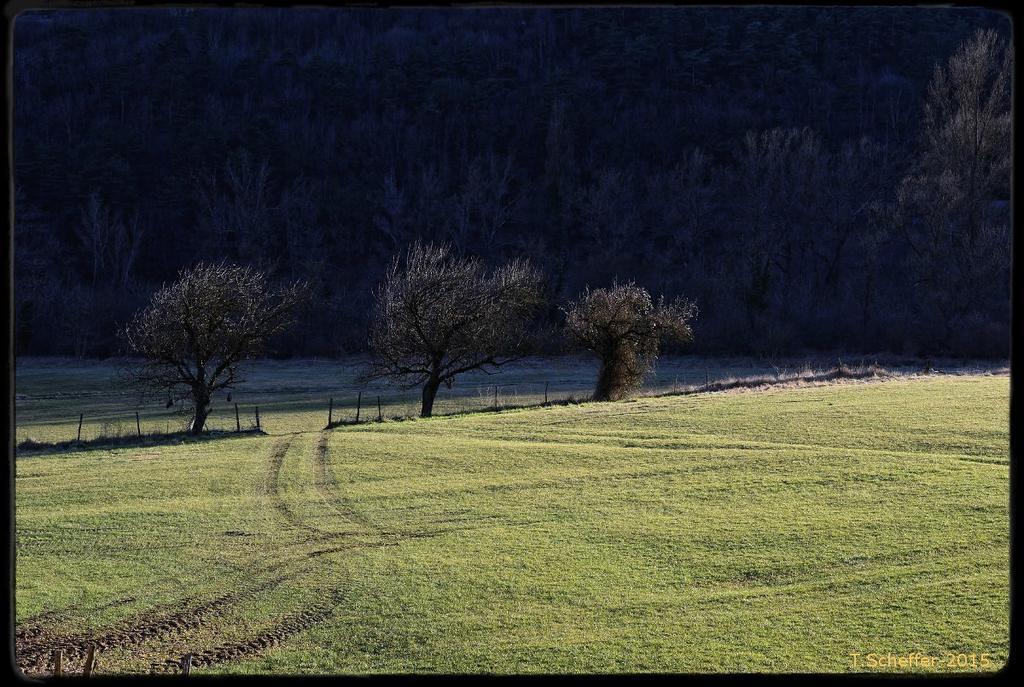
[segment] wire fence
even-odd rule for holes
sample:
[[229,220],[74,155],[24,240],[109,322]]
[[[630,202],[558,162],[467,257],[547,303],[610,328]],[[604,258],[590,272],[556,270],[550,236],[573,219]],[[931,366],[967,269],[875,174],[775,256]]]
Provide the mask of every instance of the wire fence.
[[[590,395],[577,384],[569,388],[549,382],[515,382],[505,383],[465,385],[456,393],[446,394],[440,390],[433,403],[432,414],[436,416],[452,415],[526,407],[538,407],[581,401]],[[419,416],[422,409],[422,393],[418,390],[377,392],[372,390],[343,393],[328,398],[325,408],[327,426],[389,420],[399,420]]]
[[[237,392],[214,398],[204,429],[205,436],[264,431],[267,412],[272,418],[280,413],[322,415],[322,427],[413,418],[421,415],[422,393],[420,389],[399,390],[392,387],[357,387],[340,379],[335,392],[327,384],[312,388],[280,382],[257,389],[258,402],[247,392],[244,403]],[[69,403],[47,413],[46,421],[34,421],[17,429],[20,436],[29,436],[17,445],[19,452],[25,450],[153,441],[187,436],[193,415],[186,399],[158,407],[138,405],[128,410],[118,402],[127,399],[122,395],[100,400],[94,393],[79,398],[80,410]],[[561,372],[547,379],[531,373],[532,379],[517,379],[507,382],[463,381],[452,388],[442,386],[433,402],[432,415],[439,416],[567,404],[588,400],[592,393],[592,376]],[[640,391],[640,395],[699,392],[805,376],[813,371],[811,362],[787,367],[707,367],[663,370]],[[890,367],[888,371],[923,371],[919,366]],[[841,370],[847,366],[839,361],[828,367]],[[931,364],[922,369],[938,372]]]
[[[41,441],[30,436],[18,442],[17,447],[18,451],[25,451],[153,442],[171,438],[180,438],[188,435],[193,419],[193,412],[182,403],[168,413],[155,413],[149,410],[119,411],[106,408],[97,412],[98,417],[82,412],[71,422],[61,422],[56,437],[53,431],[47,432],[47,441]],[[250,433],[263,431],[260,406],[234,404],[232,408],[208,415],[201,436]]]
[[[242,402],[228,394],[214,398],[204,425],[203,435],[221,435],[264,430],[266,413],[323,413],[325,427],[376,421],[401,420],[421,416],[423,392],[418,388],[402,390],[384,386],[359,389],[342,383],[334,394],[323,387],[315,390],[297,387],[262,388],[259,392],[260,402]],[[18,450],[112,444],[178,438],[188,434],[194,415],[186,398],[155,406],[137,405],[130,410],[118,405],[118,396],[97,403],[97,396],[82,397],[80,410],[69,404],[69,415],[19,430],[30,437],[18,442]],[[592,380],[585,375],[557,375],[549,379],[519,380],[507,382],[463,382],[452,388],[442,386],[433,402],[432,415],[437,416],[559,405],[587,400],[592,392]],[[670,382],[664,379],[646,388],[647,393],[680,391],[699,382],[705,384],[717,376],[706,370],[677,376]],[[33,438],[33,428],[41,428],[45,441]]]

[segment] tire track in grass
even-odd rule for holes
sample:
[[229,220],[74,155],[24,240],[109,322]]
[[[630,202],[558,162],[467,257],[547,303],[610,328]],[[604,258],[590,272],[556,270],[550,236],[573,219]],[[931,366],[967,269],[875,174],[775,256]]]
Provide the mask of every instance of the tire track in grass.
[[349,500],[339,493],[338,483],[330,462],[329,435],[328,431],[320,431],[314,453],[315,485],[322,498],[329,506],[343,517],[354,524],[379,534],[380,529],[365,516],[356,511]]
[[264,493],[269,497],[271,505],[286,522],[293,527],[313,532],[321,532],[318,528],[312,526],[305,522],[290,508],[281,495],[280,490],[280,475],[286,455],[293,441],[289,438],[284,438],[275,443],[268,457],[267,473],[264,484]]
[[[28,641],[45,634],[48,630],[46,623],[64,619],[74,614],[71,609],[56,610],[46,611],[25,620],[15,629],[15,639],[21,642]],[[136,597],[128,596],[84,609],[80,609],[92,614],[112,608],[128,605],[136,601]]]
[[[337,482],[330,467],[327,435],[321,432],[314,451],[316,487],[324,497],[343,504],[337,511],[349,520],[369,529],[376,541],[337,542],[353,536],[347,532],[326,532],[302,520],[284,501],[280,492],[280,473],[293,439],[283,438],[273,445],[267,459],[267,471],[260,491],[270,499],[270,506],[292,526],[307,532],[310,536],[292,545],[303,547],[270,564],[245,566],[241,569],[251,580],[300,564],[296,570],[280,573],[239,590],[234,590],[185,609],[150,612],[110,629],[82,635],[63,635],[36,624],[17,633],[16,649],[18,666],[25,674],[40,674],[52,669],[50,662],[53,649],[63,649],[68,673],[75,672],[77,663],[83,663],[90,645],[95,645],[100,652],[135,648],[155,640],[167,640],[214,620],[229,610],[281,585],[311,572],[314,560],[322,556],[356,549],[396,547],[405,542],[478,528],[460,519],[433,521],[425,524],[447,524],[455,527],[407,532],[381,528],[351,508],[337,492]],[[244,641],[219,645],[193,653],[195,666],[206,666],[247,657],[279,644],[291,636],[329,619],[345,596],[342,587],[329,591],[327,601],[305,607],[284,617],[270,628]],[[176,664],[176,660],[168,659],[166,665]]]
[[[193,666],[206,667],[229,661],[242,659],[260,653],[281,643],[292,636],[330,619],[344,600],[345,594],[341,588],[334,588],[328,594],[328,599],[323,602],[307,606],[296,612],[287,615],[271,627],[246,640],[217,646],[193,654]],[[174,665],[176,661],[169,659],[166,665]]]
[[[375,522],[359,512],[352,506],[351,501],[341,494],[338,483],[330,463],[330,451],[329,444],[330,430],[322,430],[319,435],[314,451],[315,481],[316,487],[322,498],[334,510],[351,522],[367,529],[368,533],[383,538],[379,546],[392,546],[405,541],[426,538],[431,538],[454,532],[471,530],[486,526],[489,521],[502,520],[502,516],[492,515],[482,515],[467,518],[457,517],[444,517],[420,522],[421,526],[438,525],[449,527],[408,531],[390,529]],[[321,543],[325,543],[350,535],[342,532],[326,532],[322,531]],[[314,551],[310,556],[316,556],[353,547],[349,546],[341,546],[329,549]]]
[[52,668],[50,664],[52,650],[63,649],[64,656],[72,661],[84,660],[89,646],[94,644],[99,651],[115,649],[133,648],[153,639],[167,638],[198,627],[212,618],[220,615],[230,607],[248,600],[263,592],[271,590],[286,581],[297,577],[299,573],[291,573],[277,576],[240,590],[225,593],[201,604],[183,610],[159,612],[143,615],[129,624],[99,633],[73,636],[62,636],[43,629],[16,642],[16,653],[19,668],[26,673],[38,673]]
[[[26,674],[42,672],[50,668],[52,650],[61,649],[70,661],[84,660],[89,646],[94,645],[100,650],[132,648],[155,639],[169,638],[200,626],[227,610],[302,574],[302,570],[277,575],[242,589],[219,595],[210,600],[183,610],[148,613],[118,627],[101,632],[81,635],[62,635],[36,623],[16,633],[16,653],[18,666]],[[301,522],[280,498],[279,474],[292,439],[282,439],[273,446],[268,457],[269,466],[262,490],[270,496],[272,506],[293,524]],[[261,568],[257,565],[246,568],[250,578],[275,571],[301,560],[308,560],[309,556],[294,555]]]
[[[210,600],[183,610],[167,610],[150,612],[121,625],[105,631],[80,635],[61,635],[41,626],[28,629],[17,639],[16,652],[19,667],[27,674],[44,672],[52,669],[50,662],[53,650],[62,648],[66,660],[73,662],[84,661],[89,646],[94,644],[99,651],[134,648],[152,640],[168,639],[201,626],[221,616],[232,607],[248,602],[260,594],[274,589],[282,584],[299,578],[311,571],[311,565],[303,565],[299,569],[279,574],[242,589],[219,595]],[[382,544],[369,543],[311,552],[301,552],[263,567],[253,566],[246,570],[251,578],[299,563],[305,563],[316,556],[343,550],[381,546]]]
[[[446,524],[455,526],[438,529],[407,532],[388,530],[377,525],[357,512],[339,492],[337,480],[330,465],[329,432],[320,432],[314,447],[314,484],[324,501],[346,519],[370,530],[376,541],[358,541],[338,542],[352,537],[351,533],[325,531],[302,521],[280,500],[278,476],[289,445],[282,442],[271,451],[266,491],[275,500],[274,507],[292,523],[300,522],[303,529],[313,532],[314,536],[296,544],[313,544],[315,548],[295,553],[310,562],[322,556],[359,549],[396,547],[408,541],[436,537],[459,531],[472,530],[479,528],[458,518],[433,521],[424,524]],[[334,587],[327,594],[327,600],[307,606],[286,615],[268,629],[258,632],[250,638],[192,652],[194,667],[208,667],[231,661],[240,660],[259,654],[282,643],[294,635],[327,621],[334,615],[346,596],[345,587]],[[169,668],[176,666],[178,661],[170,657],[163,664]],[[492,516],[486,516],[480,520],[489,520]]]

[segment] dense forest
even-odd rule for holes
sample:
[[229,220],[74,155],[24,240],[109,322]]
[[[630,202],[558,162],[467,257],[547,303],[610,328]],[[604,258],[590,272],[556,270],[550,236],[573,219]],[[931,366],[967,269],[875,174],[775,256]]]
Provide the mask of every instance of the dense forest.
[[17,353],[107,356],[120,352],[116,328],[182,267],[218,257],[261,268],[276,279],[308,279],[315,296],[301,323],[273,345],[278,356],[336,355],[365,350],[373,293],[391,258],[417,238],[444,242],[493,264],[526,255],[545,271],[550,300],[545,317],[557,322],[560,305],[585,289],[630,280],[668,298],[684,293],[700,306],[689,351],[776,354],[816,350],[1006,356],[1009,342],[1009,97],[997,74],[1004,53],[995,45],[989,118],[997,124],[978,157],[986,179],[964,190],[963,160],[944,138],[946,117],[959,118],[954,90],[940,78],[959,46],[985,28],[1010,41],[1009,19],[986,10],[923,8],[708,7],[702,8],[382,10],[372,9],[225,9],[33,11],[18,15],[14,28],[15,330]]

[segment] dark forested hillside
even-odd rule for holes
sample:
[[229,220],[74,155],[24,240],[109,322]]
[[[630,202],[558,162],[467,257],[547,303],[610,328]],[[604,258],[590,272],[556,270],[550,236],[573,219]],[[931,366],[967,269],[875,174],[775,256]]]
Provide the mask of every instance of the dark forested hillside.
[[[920,179],[944,178],[935,136],[926,136],[928,86],[934,74],[980,28],[1010,39],[1009,21],[984,10],[905,8],[709,8],[533,10],[102,10],[28,12],[15,20],[14,73],[16,344],[20,353],[98,355],[117,353],[116,327],[183,266],[220,256],[313,284],[315,307],[276,349],[281,355],[328,355],[364,349],[371,294],[391,257],[416,237],[444,241],[493,263],[521,254],[535,259],[547,273],[552,302],[548,317],[583,289],[628,279],[668,297],[684,293],[700,306],[692,351],[783,353],[819,349],[1005,356],[1009,347],[1009,168],[998,168],[965,217],[985,230],[961,240],[968,225],[929,215],[954,190],[928,190]],[[985,161],[1010,150],[1009,129]],[[921,234],[933,226],[953,227],[945,235]]]

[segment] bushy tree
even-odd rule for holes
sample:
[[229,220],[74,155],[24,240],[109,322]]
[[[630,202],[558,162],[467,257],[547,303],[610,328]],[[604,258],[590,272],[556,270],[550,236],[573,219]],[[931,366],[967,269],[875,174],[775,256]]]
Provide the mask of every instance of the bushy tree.
[[698,312],[695,303],[682,298],[667,302],[662,296],[655,304],[647,290],[632,283],[593,290],[587,289],[581,297],[566,308],[566,330],[570,338],[600,358],[600,368],[593,399],[601,401],[622,399],[636,391],[656,362],[661,342],[668,339],[684,342],[692,341],[691,322]]
[[267,340],[293,324],[296,308],[307,299],[307,286],[300,281],[275,289],[263,273],[251,268],[225,264],[201,264],[180,271],[177,282],[162,287],[122,331],[128,349],[143,358],[142,363],[129,372],[129,381],[145,392],[169,394],[171,399],[191,400],[193,417],[190,427],[191,434],[202,433],[214,392],[231,387],[239,382],[239,368],[242,361],[263,354]]
[[395,257],[376,293],[376,302],[368,342],[375,357],[363,380],[385,378],[395,380],[405,388],[422,387],[421,417],[430,417],[437,392],[442,382],[451,387],[457,375],[472,370],[493,371],[521,355],[527,336],[527,325],[542,303],[542,276],[527,260],[516,259],[490,272],[479,258],[456,256],[448,245],[424,244],[417,242],[409,248],[403,259]]

